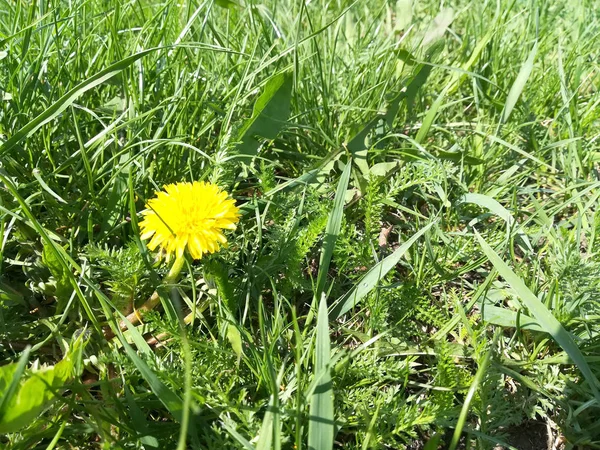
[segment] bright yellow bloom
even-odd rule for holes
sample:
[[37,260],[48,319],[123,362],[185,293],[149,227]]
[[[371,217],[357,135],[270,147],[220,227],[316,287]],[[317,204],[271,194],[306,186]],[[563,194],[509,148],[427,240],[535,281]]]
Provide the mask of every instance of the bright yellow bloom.
[[212,253],[219,250],[221,245],[228,242],[222,231],[226,229],[235,229],[235,225],[239,219],[239,212],[234,200],[228,198],[228,194],[215,185],[207,182],[184,182],[164,186],[165,191],[156,192],[156,197],[148,201],[146,210],[142,212],[144,218],[140,225],[143,239],[150,239],[148,247],[151,251],[160,248],[160,253],[165,255],[168,261],[174,253],[177,258],[181,258],[187,248],[192,258],[199,259],[206,253]]

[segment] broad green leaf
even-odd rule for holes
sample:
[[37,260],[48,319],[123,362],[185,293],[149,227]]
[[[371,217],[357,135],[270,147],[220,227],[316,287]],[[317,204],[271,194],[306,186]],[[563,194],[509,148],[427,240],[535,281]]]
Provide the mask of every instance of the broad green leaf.
[[329,316],[333,319],[338,318],[347,312],[360,302],[379,282],[391,269],[395,267],[405,253],[435,222],[431,222],[420,230],[391,254],[372,267],[354,287],[346,294],[336,301]]
[[372,129],[381,121],[381,117],[377,116],[368,123],[355,135],[352,138],[348,143],[346,147],[351,154],[354,162],[364,176],[368,175],[369,169],[367,160],[368,146],[366,141]]
[[396,54],[397,56],[404,64],[412,66],[417,64],[418,62],[414,55],[412,53],[405,49],[399,49]]
[[335,245],[335,243],[340,232],[344,209],[344,200],[351,172],[352,160],[350,159],[347,163],[338,183],[333,208],[329,215],[327,226],[320,257],[319,268],[317,279],[317,285],[315,293],[315,298],[320,298],[321,294],[324,290]]
[[36,371],[20,383],[14,394],[2,407],[0,419],[0,433],[7,433],[16,432],[30,424],[40,414],[56,400],[63,390],[81,371],[82,348],[85,344],[83,335],[75,341],[75,342],[63,360],[53,366]]
[[599,384],[598,380],[590,368],[583,354],[571,336],[564,328],[561,323],[557,320],[543,303],[510,268],[477,232],[476,236],[485,254],[499,273],[518,295],[522,303],[527,307],[544,331],[548,332],[569,356],[578,367],[587,381],[597,401],[600,402],[600,393],[598,389]]
[[332,450],[334,439],[334,404],[330,362],[331,358],[329,330],[328,321],[328,311],[325,294],[320,301],[317,321],[314,374],[315,378],[315,388],[311,397],[310,402],[308,437],[308,450]]
[[260,142],[256,137],[267,139],[275,139],[287,122],[290,114],[291,97],[292,89],[292,79],[290,75],[286,73],[282,73],[277,75],[267,82],[264,90],[255,103],[252,116],[242,128],[239,134],[239,143],[238,147],[240,154],[248,156],[256,156]]
[[461,163],[465,165],[479,165],[484,163],[484,160],[468,155],[462,152],[450,151],[446,151],[440,150],[434,153],[437,156],[441,159],[452,161],[457,163]]
[[237,6],[239,6],[237,3],[231,0],[216,0],[215,3],[219,6],[226,9],[232,9]]
[[20,378],[14,376],[18,365],[18,363],[12,363],[0,367],[0,412],[1,410],[3,401],[6,400],[9,389],[13,380]]
[[503,124],[507,122],[513,109],[517,102],[533,69],[534,62],[538,47],[538,42],[536,41],[527,59],[521,68],[517,77],[508,94],[500,122]]
[[423,448],[423,450],[437,450],[439,446],[439,444],[441,440],[442,434],[438,433],[434,433],[429,439]]
[[399,161],[393,161],[391,162],[383,162],[375,164],[370,168],[370,174],[376,176],[385,177],[396,170],[400,168],[401,165]]
[[[412,109],[412,105],[420,88],[424,85],[430,74],[433,67],[432,65],[423,63],[418,65],[414,70],[414,74],[404,89],[390,101],[384,114],[378,114],[372,119],[358,132],[351,138],[347,145],[347,149],[351,152],[355,163],[363,175],[367,175],[369,171],[368,161],[367,163],[368,146],[367,139],[372,130],[379,125],[387,124],[388,127],[392,127],[395,119],[399,111],[402,100],[406,99],[408,109],[410,114]],[[445,47],[443,45],[434,45],[428,50],[426,55],[428,60],[432,59]],[[406,51],[401,50],[398,55],[400,59],[406,58],[411,60],[411,63],[417,63],[412,56]]]
[[94,75],[73,88],[18,131],[0,146],[0,156],[5,153],[24,139],[30,136],[42,126],[57,117],[79,98],[85,92],[103,83],[119,73],[136,61],[148,54],[154,51],[154,49],[149,49],[130,56],[110,66]]
[[[388,126],[391,128],[400,108],[400,104],[403,99],[406,99],[409,115],[412,114],[412,108],[418,92],[425,84],[434,66],[430,64],[422,63],[414,68],[414,74],[406,86],[406,89],[399,93],[396,97],[391,100],[385,113],[383,116]],[[444,42],[442,41],[438,44],[433,45],[426,51],[426,60],[431,61],[444,49]],[[412,63],[417,63],[413,58]],[[402,60],[402,55],[398,57]]]
[[396,5],[396,17],[395,30],[405,30],[411,25],[412,21],[412,0],[397,0]]

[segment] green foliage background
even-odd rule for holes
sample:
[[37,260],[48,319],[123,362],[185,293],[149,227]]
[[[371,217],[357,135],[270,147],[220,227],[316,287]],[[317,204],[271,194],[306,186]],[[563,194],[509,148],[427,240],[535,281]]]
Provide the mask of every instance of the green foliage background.
[[[0,0],[0,431],[0,447],[10,449],[95,448],[369,449],[374,448],[516,448],[517,430],[545,427],[555,448],[600,448],[599,405],[599,196],[599,16],[596,2],[502,0],[490,2],[267,0],[262,2],[117,0],[29,2]],[[147,199],[168,182],[208,180],[230,191],[243,215],[225,250],[199,261],[188,260],[177,283],[161,285],[168,270],[139,240],[137,221]],[[162,305],[120,333],[117,323],[158,290]],[[22,421],[8,429],[7,408],[20,397],[40,400],[10,411]]]

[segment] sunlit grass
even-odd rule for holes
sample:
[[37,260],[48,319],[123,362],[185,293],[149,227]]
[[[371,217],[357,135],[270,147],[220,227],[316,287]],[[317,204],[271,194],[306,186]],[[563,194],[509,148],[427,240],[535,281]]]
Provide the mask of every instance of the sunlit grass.
[[[600,259],[598,252],[600,182],[598,176],[600,107],[597,40],[600,18],[593,3],[501,1],[496,3],[460,1],[441,9],[437,2],[335,1],[237,3],[224,0],[201,2],[0,2],[0,433],[0,447],[9,449],[66,448],[234,448],[259,449],[479,448],[596,448],[600,447],[598,417]],[[174,269],[146,241],[143,209],[167,184],[197,181],[215,184],[234,199],[241,218],[217,254],[183,244]],[[177,223],[153,221],[175,245],[179,213]],[[524,437],[541,446],[523,447]]]

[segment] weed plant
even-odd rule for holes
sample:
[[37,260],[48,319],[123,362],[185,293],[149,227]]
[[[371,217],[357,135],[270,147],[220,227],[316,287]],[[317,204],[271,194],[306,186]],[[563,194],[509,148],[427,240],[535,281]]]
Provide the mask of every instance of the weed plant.
[[[600,113],[599,14],[596,2],[516,0],[446,2],[363,0],[168,1],[0,1],[0,447],[8,449],[393,449],[600,448],[600,349],[599,160]],[[185,262],[180,279],[164,285],[169,267],[140,240],[138,221],[147,201],[167,183],[209,181],[230,192],[242,214],[223,251]],[[140,308],[156,289],[161,304],[139,320],[120,322]]]

